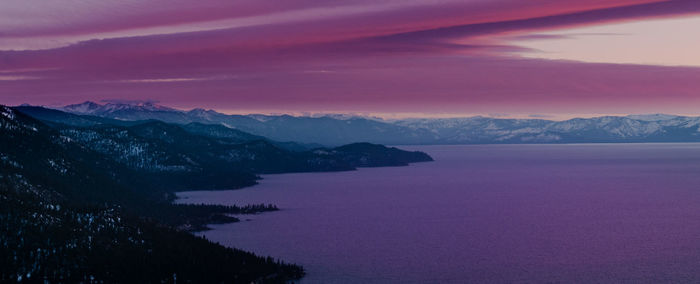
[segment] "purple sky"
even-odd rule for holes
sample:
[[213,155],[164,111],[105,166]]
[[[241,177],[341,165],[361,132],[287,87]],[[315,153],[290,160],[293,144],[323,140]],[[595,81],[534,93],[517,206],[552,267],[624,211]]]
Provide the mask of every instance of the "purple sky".
[[0,104],[26,103],[52,105],[111,99],[158,101],[163,104],[181,108],[205,107],[227,112],[355,112],[394,116],[432,116],[486,114],[509,116],[540,114],[562,117],[582,115],[662,112],[700,115],[700,60],[694,50],[700,50],[700,42],[693,41],[699,29],[700,1],[564,0],[477,0],[325,1],[303,0],[272,1],[252,0],[212,0],[66,1],[6,0],[0,6]]

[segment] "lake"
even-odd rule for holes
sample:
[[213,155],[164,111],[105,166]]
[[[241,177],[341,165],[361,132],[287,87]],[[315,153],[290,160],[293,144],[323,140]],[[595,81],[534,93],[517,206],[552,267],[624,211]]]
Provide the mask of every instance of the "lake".
[[423,151],[435,158],[434,162],[412,164],[407,167],[367,168],[349,172],[283,174],[264,176],[259,185],[239,190],[186,192],[178,194],[181,202],[226,204],[273,203],[282,211],[242,216],[251,221],[211,226],[214,230],[198,233],[215,242],[303,265],[308,273],[301,283],[535,283],[550,282],[573,283],[619,283],[700,282],[700,144],[675,144],[480,145],[454,146],[403,146],[398,148]]

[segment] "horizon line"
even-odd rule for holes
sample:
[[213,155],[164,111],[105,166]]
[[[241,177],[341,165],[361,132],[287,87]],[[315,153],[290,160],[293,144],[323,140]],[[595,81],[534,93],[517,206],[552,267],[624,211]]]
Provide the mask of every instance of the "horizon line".
[[132,100],[128,101],[114,100],[101,100],[98,102],[88,100],[71,104],[39,105],[24,103],[10,107],[30,106],[35,107],[41,107],[63,111],[64,106],[77,105],[88,103],[92,103],[103,106],[110,104],[137,106],[141,104],[148,104],[156,106],[168,108],[176,111],[187,112],[199,109],[206,111],[212,111],[226,115],[237,115],[252,116],[256,115],[271,116],[314,117],[315,118],[322,117],[341,116],[361,118],[386,121],[392,121],[412,119],[458,119],[479,118],[502,119],[540,120],[549,121],[565,121],[575,119],[587,119],[607,117],[655,116],[653,115],[665,116],[688,117],[700,117],[700,114],[691,114],[651,113],[576,113],[572,114],[550,113],[512,113],[514,114],[492,112],[482,113],[458,113],[436,112],[372,112],[354,111],[350,110],[346,111],[282,111],[273,109],[259,110],[217,109],[212,108],[196,107],[185,107],[162,104],[154,100]]

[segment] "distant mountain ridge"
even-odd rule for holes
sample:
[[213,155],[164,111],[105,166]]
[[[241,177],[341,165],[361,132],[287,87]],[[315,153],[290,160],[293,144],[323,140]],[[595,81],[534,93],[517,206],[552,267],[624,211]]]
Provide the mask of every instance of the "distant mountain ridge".
[[406,141],[412,144],[430,143],[436,140],[429,131],[415,130],[373,119],[357,117],[333,117],[329,116],[313,117],[300,117],[288,115],[227,115],[212,110],[196,109],[186,111],[169,108],[150,103],[139,103],[135,104],[117,103],[98,104],[93,102],[86,102],[79,104],[69,105],[58,109],[70,113],[95,116],[126,121],[155,119],[171,123],[186,124],[194,122],[208,124],[218,124],[231,128],[279,141],[289,141],[336,146],[358,142],[367,142],[383,144],[395,144]]
[[116,103],[112,102],[104,104],[99,104],[91,101],[87,101],[80,104],[73,104],[62,107],[62,110],[78,114],[82,114],[97,115],[111,113],[118,113],[124,111],[130,111],[134,110],[145,111],[162,111],[167,112],[178,111],[175,109],[159,105],[153,102],[123,103]]
[[415,129],[428,129],[440,137],[440,143],[471,144],[526,143],[576,143],[631,142],[700,142],[700,118],[664,115],[652,115],[650,116],[628,116],[624,117],[608,116],[589,118],[578,118],[561,121],[554,121],[538,119],[498,119],[481,117],[444,119],[414,119],[395,121],[395,124]]
[[331,115],[316,117],[281,115],[227,115],[212,110],[196,109],[188,111],[178,110],[150,103],[126,104],[108,103],[103,105],[92,102],[66,106],[60,109],[69,112],[125,121],[152,119],[181,124],[196,123],[215,124],[280,141],[292,141],[304,143],[316,143],[333,146],[357,142],[366,142],[384,144],[472,144],[531,143],[589,143],[612,142],[700,142],[700,117],[691,117],[661,114],[617,116],[606,116],[590,118],[576,118],[563,121],[556,121],[541,119],[512,119],[481,117],[453,118],[427,118],[392,120],[384,120],[360,117],[336,116]]

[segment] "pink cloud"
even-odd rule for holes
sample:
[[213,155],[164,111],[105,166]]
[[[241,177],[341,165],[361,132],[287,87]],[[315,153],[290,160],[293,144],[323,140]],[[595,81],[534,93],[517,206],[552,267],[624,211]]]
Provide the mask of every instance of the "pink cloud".
[[[554,107],[562,111],[621,110],[630,112],[654,106],[675,111],[696,104],[696,91],[700,86],[700,68],[602,64],[522,59],[508,54],[523,48],[502,43],[503,36],[536,37],[537,31],[603,23],[685,15],[700,12],[698,1],[515,1],[432,1],[404,6],[389,1],[379,10],[375,1],[327,2],[291,1],[279,6],[260,2],[203,1],[198,6],[186,1],[167,4],[153,0],[122,7],[113,7],[108,4],[85,18],[53,14],[50,9],[34,11],[35,15],[50,15],[49,22],[66,18],[63,24],[54,25],[15,22],[16,29],[0,29],[0,39],[24,36],[35,38],[94,34],[142,28],[284,13],[294,11],[329,11],[330,15],[314,15],[304,18],[221,29],[181,32],[173,25],[173,33],[88,40],[63,47],[39,50],[0,51],[0,75],[13,80],[0,80],[0,103],[15,104],[26,102],[44,104],[113,98],[134,100],[151,99],[179,106],[206,106],[230,109],[288,109],[292,111],[338,110],[347,111],[512,112],[551,112]],[[344,14],[341,7],[367,7]],[[74,7],[80,15],[93,7]]]
[[[0,32],[4,36],[34,36],[64,34],[77,34],[105,32],[157,26],[162,26],[265,15],[294,11],[329,8],[367,7],[367,11],[378,10],[371,8],[381,6],[390,6],[394,9],[385,9],[381,16],[392,15],[421,21],[415,24],[401,23],[402,26],[422,26],[429,29],[426,20],[431,19],[436,22],[455,21],[458,17],[463,24],[481,22],[488,20],[509,20],[526,17],[533,17],[585,10],[652,2],[660,2],[660,0],[580,0],[558,1],[549,0],[529,1],[506,0],[490,1],[439,1],[393,0],[376,1],[361,0],[339,1],[295,0],[279,2],[244,0],[229,1],[217,0],[188,1],[184,0],[138,0],[114,2],[72,0],[56,2],[43,2],[39,5],[31,0],[5,0],[0,16],[4,19]],[[378,17],[375,21],[386,17]]]

